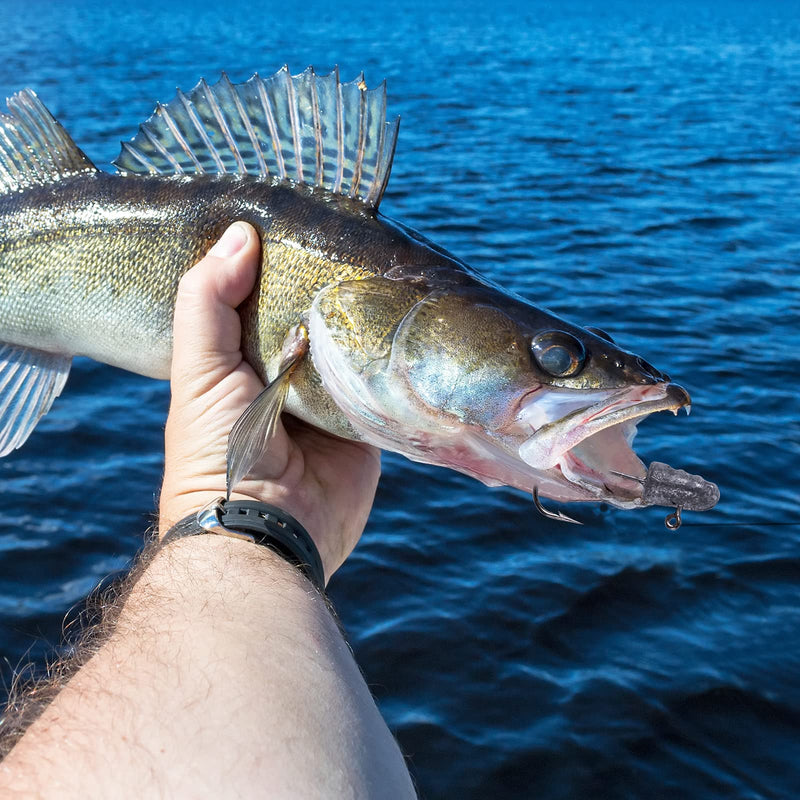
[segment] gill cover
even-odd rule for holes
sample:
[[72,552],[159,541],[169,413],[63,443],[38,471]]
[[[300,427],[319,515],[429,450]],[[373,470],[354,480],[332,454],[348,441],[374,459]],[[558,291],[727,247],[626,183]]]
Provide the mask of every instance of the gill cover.
[[[355,428],[371,442],[395,449],[402,444],[402,437],[393,435],[395,430],[409,423],[415,415],[400,381],[388,379],[393,353],[394,338],[400,323],[424,295],[415,285],[378,278],[344,282],[323,289],[315,298],[309,317],[308,325],[312,359],[326,389]],[[395,427],[390,424],[390,405],[398,415]]]
[[440,451],[452,447],[452,439],[467,427],[485,432],[499,428],[515,413],[514,400],[534,382],[528,343],[513,319],[494,304],[481,301],[470,287],[434,288],[423,283],[378,277],[342,283],[326,288],[316,297],[309,319],[311,354],[324,385],[356,429],[371,443],[398,451],[416,459],[454,466]]

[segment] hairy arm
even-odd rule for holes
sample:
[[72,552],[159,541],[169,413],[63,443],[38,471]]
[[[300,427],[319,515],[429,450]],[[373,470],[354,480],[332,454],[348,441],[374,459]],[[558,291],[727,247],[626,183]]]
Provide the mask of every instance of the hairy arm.
[[134,587],[108,640],[47,708],[0,767],[0,784],[10,791],[53,796],[143,796],[398,797],[415,795],[404,762],[325,603],[299,571],[265,548],[214,536],[197,536],[181,541],[158,553]]
[[[198,796],[300,798],[415,797],[412,783],[402,757],[325,602],[301,572],[265,547],[214,535],[198,535],[176,541],[145,559],[109,630],[0,765],[0,795],[14,791],[23,796]],[[235,309],[253,288],[259,243],[251,227],[238,225],[183,279],[176,306],[171,409],[166,431],[165,477],[160,502],[161,531],[225,491],[225,441],[232,424],[262,387],[241,356],[239,319]],[[327,579],[344,561],[360,537],[371,505],[379,471],[378,453],[365,445],[341,441],[295,423],[279,429],[267,456],[233,497],[267,501],[286,509],[305,526],[320,550]]]

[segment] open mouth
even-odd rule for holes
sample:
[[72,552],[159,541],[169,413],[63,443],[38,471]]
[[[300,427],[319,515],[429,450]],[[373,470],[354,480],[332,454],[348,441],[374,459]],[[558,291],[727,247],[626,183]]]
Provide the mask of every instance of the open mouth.
[[597,402],[570,411],[555,421],[542,426],[519,447],[519,455],[526,463],[539,469],[558,469],[568,481],[584,490],[587,499],[606,500],[622,506],[636,506],[642,495],[642,481],[647,469],[631,448],[638,424],[643,418],[658,411],[670,410],[676,413],[681,407],[690,408],[690,398],[686,390],[676,384],[659,383],[609,392],[595,393],[592,399]]

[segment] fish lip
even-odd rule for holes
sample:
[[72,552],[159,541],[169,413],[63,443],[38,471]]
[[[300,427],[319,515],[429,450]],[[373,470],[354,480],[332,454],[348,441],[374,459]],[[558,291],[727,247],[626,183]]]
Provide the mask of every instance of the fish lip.
[[[665,387],[664,397],[640,401],[624,397],[617,399],[618,395],[612,398],[615,402],[610,405],[624,404],[620,407],[606,412],[602,409],[591,414],[580,423],[578,427],[586,427],[591,425],[594,429],[581,438],[581,440],[612,425],[619,424],[628,420],[645,416],[655,412],[668,410],[676,413],[681,407],[691,407],[691,399],[687,391],[677,384],[656,384],[652,387]],[[625,395],[633,394],[640,386],[624,392]],[[601,404],[596,404],[595,408]]]
[[[519,447],[519,455],[528,465],[555,470],[563,474],[564,479],[587,493],[587,499],[605,500],[624,507],[640,505],[642,485],[635,480],[616,475],[614,460],[621,456],[638,467],[617,470],[621,472],[634,472],[636,478],[643,478],[646,471],[630,445],[638,421],[658,411],[677,411],[684,407],[689,408],[691,401],[688,392],[677,384],[660,382],[655,384],[633,386],[611,393],[601,401],[573,411],[561,418],[540,428]],[[610,454],[600,470],[586,465],[581,457],[580,446],[592,436],[614,426],[620,426],[620,435],[613,445],[621,450]]]

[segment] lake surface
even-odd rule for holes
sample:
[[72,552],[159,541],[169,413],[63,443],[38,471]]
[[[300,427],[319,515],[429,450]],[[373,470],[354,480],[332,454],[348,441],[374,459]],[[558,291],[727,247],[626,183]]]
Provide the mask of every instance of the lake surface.
[[[421,231],[492,279],[578,323],[600,326],[690,390],[692,417],[663,415],[642,423],[636,447],[645,461],[664,460],[719,483],[723,499],[712,513],[688,514],[677,534],[664,530],[662,509],[627,512],[595,506],[568,507],[586,526],[560,525],[537,516],[529,497],[389,455],[368,530],[353,556],[332,582],[331,592],[358,659],[425,798],[792,798],[800,795],[800,433],[797,384],[800,325],[800,19],[796,3],[560,3],[405,3],[387,9],[346,2],[188,4],[53,2],[2,2],[0,93],[32,86],[95,163],[107,166],[159,101],[225,69],[236,82],[280,67],[329,69],[338,62],[344,79],[364,69],[369,85],[389,79],[389,111],[403,116],[394,169],[382,210]],[[160,480],[168,386],[78,359],[63,395],[23,449],[0,462],[0,644],[6,682],[19,663],[39,665],[59,638],[63,617],[102,577],[124,566],[141,545]]]

